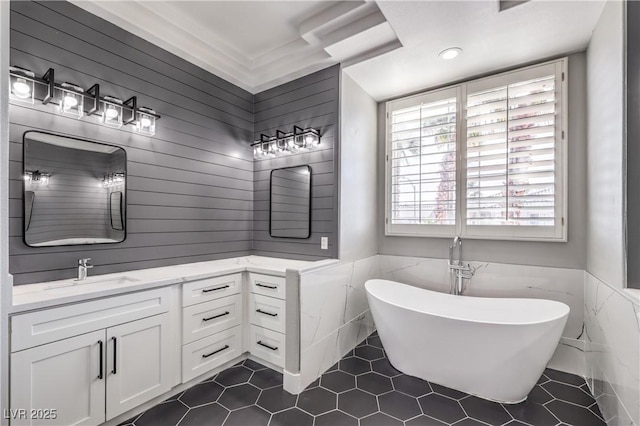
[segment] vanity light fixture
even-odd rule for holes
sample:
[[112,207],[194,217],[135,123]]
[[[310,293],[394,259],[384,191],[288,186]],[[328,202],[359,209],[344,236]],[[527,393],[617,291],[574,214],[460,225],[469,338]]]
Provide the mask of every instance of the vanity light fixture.
[[458,47],[452,47],[444,50],[440,52],[438,56],[444,60],[448,60],[456,58],[461,52],[462,54],[462,49]]
[[314,129],[306,129],[304,135],[304,146],[308,149],[312,150],[317,148],[320,143],[320,135],[318,130]]
[[81,87],[71,83],[66,82],[61,84],[60,89],[61,93],[59,107],[59,112],[64,115],[68,115],[80,119],[84,114],[84,91]]
[[34,83],[35,73],[29,70],[20,67],[10,66],[10,99],[23,103],[34,104]]
[[117,98],[109,96],[101,96],[99,84],[95,84],[85,91],[82,87],[71,83],[56,84],[54,68],[49,68],[42,78],[38,78],[32,71],[16,66],[10,66],[10,98],[11,102],[28,103],[34,103],[35,99],[41,100],[44,105],[51,103],[56,104],[60,113],[80,119],[84,116],[96,115],[100,117],[100,123],[108,127],[120,128],[124,125],[131,124],[136,132],[151,136],[155,134],[156,122],[160,117],[153,109],[145,107],[137,107],[137,98],[133,96],[124,102]]
[[280,130],[276,130],[276,135],[271,137],[264,134],[260,134],[260,140],[252,144],[255,159],[267,158],[304,152],[316,149],[320,144],[320,133],[318,129],[309,128],[305,129],[295,125],[292,132],[286,133]]
[[103,124],[109,127],[118,128],[122,127],[123,123],[123,101],[117,98],[109,96],[105,96],[102,101],[102,120]]
[[120,185],[124,185],[125,177],[124,173],[109,173],[103,177],[102,186],[105,187],[111,187]]
[[41,173],[38,169],[34,171],[26,171],[24,177],[25,182],[30,183],[36,183],[45,185],[49,185],[50,175],[45,173]]
[[142,134],[152,136],[155,134],[155,127],[156,115],[155,111],[147,107],[139,107],[136,113],[137,117],[136,118],[136,131]]

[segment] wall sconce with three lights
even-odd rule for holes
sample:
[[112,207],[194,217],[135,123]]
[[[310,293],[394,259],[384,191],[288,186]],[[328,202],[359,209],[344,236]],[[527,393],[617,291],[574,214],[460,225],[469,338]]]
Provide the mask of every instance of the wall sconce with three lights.
[[95,115],[100,117],[101,124],[114,128],[120,128],[124,125],[133,125],[134,130],[141,134],[151,136],[155,135],[156,122],[160,117],[153,109],[137,106],[137,97],[133,96],[126,101],[110,96],[100,96],[100,84],[95,84],[90,88],[86,90],[77,85],[66,82],[60,84],[56,83],[54,77],[55,73],[52,67],[39,79],[32,71],[20,67],[10,66],[10,100],[21,103],[33,104],[36,99],[41,101],[45,105],[50,103],[58,105],[58,112],[62,115],[78,118]]
[[107,188],[116,186],[120,185],[124,185],[125,180],[125,176],[124,173],[109,173],[103,177],[102,184],[103,187],[107,187]]
[[39,184],[48,185],[50,180],[50,175],[46,173],[41,172],[38,170],[33,171],[26,171],[24,177],[25,182]]
[[320,131],[312,128],[304,129],[298,126],[294,126],[293,131],[288,133],[277,130],[275,136],[260,135],[260,140],[252,144],[255,159],[263,159],[310,151],[319,147],[320,143]]

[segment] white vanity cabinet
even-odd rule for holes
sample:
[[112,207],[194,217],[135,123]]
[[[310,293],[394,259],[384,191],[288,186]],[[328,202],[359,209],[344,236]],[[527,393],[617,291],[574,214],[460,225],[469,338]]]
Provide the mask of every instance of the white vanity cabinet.
[[164,287],[136,291],[85,301],[41,308],[13,314],[10,318],[10,350],[9,409],[4,411],[11,425],[98,425],[124,414],[158,397],[162,397],[177,386],[190,386],[196,379],[239,359],[248,353],[273,367],[285,367],[286,321],[286,277],[239,270],[235,265],[228,270],[206,278],[187,278]]
[[243,287],[243,273],[238,273],[184,283],[182,289],[183,298],[182,323],[182,381],[187,382],[239,356],[244,352],[243,341],[244,308]]
[[106,416],[107,420],[115,417],[145,402],[170,390],[171,386],[170,350],[169,325],[169,313],[154,316],[113,327],[106,330],[106,402]]
[[[10,405],[11,425],[96,425],[105,421],[104,343],[106,338],[104,329],[14,353],[11,357],[11,378]],[[38,413],[32,410],[49,410],[56,410],[49,415],[55,419],[36,419]],[[100,371],[103,378],[99,379]]]
[[[159,289],[12,316],[12,341],[10,395],[11,425],[98,425],[168,391],[172,387],[171,324],[169,310],[171,289]],[[49,419],[41,418],[47,414],[47,410],[56,410]]]
[[249,350],[252,355],[265,360],[279,367],[285,367],[286,341],[285,335],[286,327],[286,282],[285,277],[265,275],[250,272],[248,275],[250,292],[249,297],[249,323],[248,338]]

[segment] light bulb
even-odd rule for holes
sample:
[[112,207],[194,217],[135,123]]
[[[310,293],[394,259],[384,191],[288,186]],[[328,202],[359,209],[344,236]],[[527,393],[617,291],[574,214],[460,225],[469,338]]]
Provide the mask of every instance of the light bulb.
[[305,136],[305,142],[307,145],[311,145],[314,141],[314,136],[309,134]]
[[151,120],[147,117],[145,116],[141,118],[140,123],[143,128],[149,127],[151,124]]
[[28,182],[31,181],[31,176],[27,174],[25,174],[23,178],[24,178],[24,180]]
[[70,94],[66,94],[63,99],[64,108],[65,110],[74,108],[78,105],[78,101],[76,97],[75,96]]
[[31,88],[29,84],[27,84],[26,80],[22,78],[18,78],[13,84],[13,92],[15,96],[21,99],[26,99],[30,97],[31,92]]
[[117,118],[119,114],[117,110],[114,106],[109,105],[106,110],[105,112],[106,116],[106,118],[111,120]]

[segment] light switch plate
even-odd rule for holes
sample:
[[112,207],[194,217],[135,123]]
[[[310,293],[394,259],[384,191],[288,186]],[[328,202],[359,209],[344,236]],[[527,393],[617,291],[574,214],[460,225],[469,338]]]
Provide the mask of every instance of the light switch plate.
[[321,249],[326,250],[328,249],[328,237],[321,237]]

